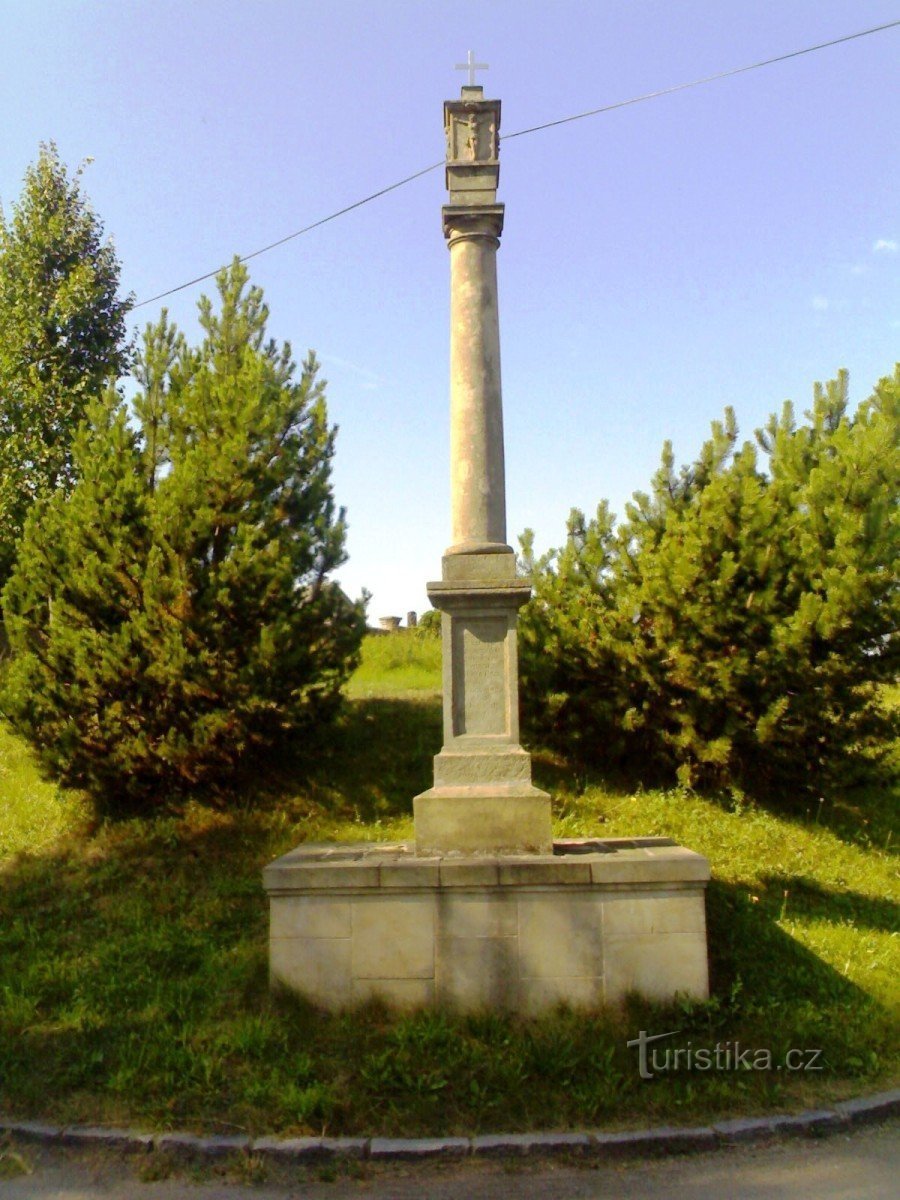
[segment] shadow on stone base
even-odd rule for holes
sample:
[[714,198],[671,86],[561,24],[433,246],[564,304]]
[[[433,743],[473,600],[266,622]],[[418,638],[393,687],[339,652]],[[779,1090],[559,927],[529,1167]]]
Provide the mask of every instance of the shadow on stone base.
[[442,1005],[466,1011],[503,1008],[534,1014],[563,1002],[580,1009],[618,1002],[631,992],[662,1002],[682,993],[702,1000],[709,995],[704,893],[710,870],[706,859],[663,838],[556,841],[552,855],[417,856],[411,844],[313,844],[300,846],[264,869],[264,885],[270,897],[270,972],[273,985],[284,986],[326,1009],[336,1010],[376,997],[401,1010]]

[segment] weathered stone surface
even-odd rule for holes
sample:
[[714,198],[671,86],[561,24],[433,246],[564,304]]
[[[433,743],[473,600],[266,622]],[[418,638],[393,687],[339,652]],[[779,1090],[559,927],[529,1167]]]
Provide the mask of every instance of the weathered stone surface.
[[405,1139],[373,1138],[370,1143],[369,1156],[373,1159],[411,1160],[460,1158],[465,1157],[470,1153],[470,1142],[467,1138],[449,1137],[447,1138],[427,1138]]
[[360,897],[354,901],[352,915],[352,976],[354,980],[369,979],[432,979],[434,974],[434,933],[433,904],[429,903],[431,886],[425,882],[422,895],[397,895],[383,894],[377,897]]
[[685,849],[680,847],[674,847],[668,852],[650,853],[642,849],[620,851],[613,855],[605,855],[591,860],[591,872],[593,881],[600,884],[651,882],[670,882],[675,880],[705,882],[710,878],[709,862],[702,856],[689,851],[676,856],[672,851]]
[[54,1141],[60,1138],[63,1131],[63,1127],[50,1123],[25,1120],[4,1120],[0,1125],[0,1131],[25,1141],[43,1142]]
[[717,1136],[723,1141],[730,1144],[735,1143],[764,1141],[776,1136],[771,1120],[767,1118],[738,1118],[715,1123],[713,1128]]
[[848,1125],[848,1120],[844,1115],[833,1109],[824,1109],[820,1110],[810,1110],[794,1115],[784,1115],[773,1117],[771,1122],[774,1132],[780,1136],[819,1136],[835,1131]]
[[632,938],[638,936],[646,937],[662,934],[700,934],[705,937],[705,908],[694,893],[676,893],[653,896],[619,894],[604,897],[602,909],[603,933],[605,938],[622,937]]
[[440,860],[439,877],[441,889],[482,887],[487,888],[495,888],[499,883],[499,865],[496,858],[486,857],[445,857]]
[[270,938],[270,978],[273,984],[298,992],[313,1002],[328,1008],[344,1007],[351,1002],[351,938]]
[[703,1151],[715,1148],[717,1144],[715,1132],[711,1126],[697,1127],[663,1127],[647,1130],[629,1131],[618,1133],[597,1133],[592,1136],[592,1147],[600,1157],[617,1158],[646,1157],[676,1153],[686,1153]]
[[413,863],[405,861],[381,864],[379,868],[381,888],[402,888],[428,886],[438,886],[439,880],[440,857],[421,856]]
[[[467,1010],[496,1006],[537,1013],[561,1001],[583,1008],[621,999],[629,990],[668,1000],[678,991],[705,997],[708,988],[703,881],[694,880],[696,855],[674,853],[679,847],[569,840],[552,855],[444,855],[421,859],[404,843],[347,848],[316,846],[290,854],[272,895],[270,958],[273,979],[332,1010],[376,996],[403,1010],[443,1002]],[[598,883],[593,877],[593,864],[623,857],[632,864],[634,883]],[[318,870],[326,863],[333,887],[321,888]],[[655,878],[668,861],[670,879]],[[311,868],[314,885],[305,887]]]
[[536,1016],[553,1009],[562,1004],[578,1009],[596,1009],[604,1002],[602,975],[589,976],[519,977],[520,1010],[530,1016]]
[[250,1149],[251,1139],[246,1136],[199,1136],[178,1132],[158,1135],[155,1140],[156,1148],[161,1151],[184,1159],[214,1159],[223,1158],[236,1154],[244,1154]]
[[270,935],[273,939],[306,937],[311,938],[349,938],[351,934],[351,903],[349,899],[343,899],[326,894],[307,895],[288,896],[272,907],[270,927]]
[[588,886],[591,881],[590,864],[575,857],[569,861],[550,855],[542,855],[527,858],[510,856],[499,861],[499,885],[518,888],[530,886],[557,885],[569,886],[576,885]]
[[472,1154],[481,1157],[509,1157],[528,1154],[531,1148],[532,1140],[532,1134],[498,1134],[477,1136],[472,1139]]
[[553,903],[547,903],[546,893],[536,892],[519,898],[519,975],[535,979],[570,977],[595,977],[603,975],[603,947],[600,898],[587,891],[571,894],[561,889],[553,894]]
[[510,750],[484,752],[455,752],[444,750],[434,758],[434,770],[435,790],[467,787],[474,777],[482,786],[496,782],[527,787],[531,786],[531,767],[530,756],[518,747]]
[[435,994],[434,979],[430,978],[353,978],[352,983],[352,1002],[356,1004],[378,999],[395,1010],[412,1011],[433,1006]]
[[377,887],[379,882],[378,866],[368,864],[361,855],[347,859],[317,859],[309,854],[303,845],[274,861],[265,868],[263,874],[264,886],[269,893],[283,887],[291,887],[293,869],[299,865],[304,870],[304,887],[309,890],[316,889],[330,890],[336,887]]
[[603,939],[604,995],[607,1003],[618,1003],[631,991],[651,999],[663,1001],[681,993],[700,999],[708,998],[708,959],[705,933],[698,929],[693,933],[636,934]]
[[530,1154],[553,1155],[584,1154],[592,1148],[592,1140],[589,1134],[580,1132],[542,1132],[531,1135]]
[[436,989],[443,1003],[468,1011],[483,1009],[515,1009],[521,1006],[521,989],[517,968],[517,941],[515,937],[479,937],[441,938],[437,941],[436,964]]
[[547,794],[529,785],[513,786],[498,783],[496,787],[485,785],[451,788],[434,788],[413,798],[417,844],[426,855],[451,851],[464,853],[481,852],[499,854],[506,852],[519,853],[531,849],[536,853],[549,851],[552,835]]
[[439,941],[446,939],[479,939],[516,938],[518,934],[518,904],[515,896],[506,892],[498,894],[480,890],[476,892],[455,893],[443,897],[437,909],[437,936]]
[[285,1138],[266,1137],[253,1140],[251,1147],[252,1153],[284,1161],[305,1161],[338,1158],[364,1158],[368,1151],[369,1139],[359,1138],[315,1138],[311,1137]]
[[854,1124],[860,1124],[877,1121],[900,1112],[900,1088],[838,1103],[833,1106],[839,1115]]
[[133,1130],[110,1127],[84,1126],[68,1126],[63,1129],[59,1139],[64,1145],[102,1148],[127,1153],[147,1153],[154,1147],[155,1139],[153,1134]]
[[467,583],[472,599],[477,599],[480,591],[492,592],[502,587],[507,593],[522,592],[524,596],[522,603],[527,602],[531,589],[527,582],[517,575],[515,556],[510,546],[492,546],[481,552],[449,553],[442,558],[442,581],[432,581],[429,586],[437,594],[446,594],[452,597],[458,594],[460,584]]

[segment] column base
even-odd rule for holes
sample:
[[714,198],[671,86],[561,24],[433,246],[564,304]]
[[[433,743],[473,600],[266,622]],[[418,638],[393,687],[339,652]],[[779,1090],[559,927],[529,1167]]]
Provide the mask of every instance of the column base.
[[552,852],[550,795],[526,782],[489,785],[481,784],[434,787],[414,798],[415,849],[418,856],[452,853],[547,854]]

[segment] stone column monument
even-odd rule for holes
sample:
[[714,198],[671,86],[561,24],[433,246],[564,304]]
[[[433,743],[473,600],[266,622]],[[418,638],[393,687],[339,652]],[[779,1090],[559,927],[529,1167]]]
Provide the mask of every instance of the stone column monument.
[[449,202],[442,210],[451,268],[451,456],[452,542],[443,557],[442,579],[427,586],[433,604],[442,610],[444,745],[434,761],[434,786],[414,799],[415,841],[405,843],[301,844],[266,867],[262,878],[270,901],[270,972],[273,985],[293,990],[325,1008],[337,1009],[376,997],[401,1009],[440,1004],[469,1011],[504,1007],[535,1014],[562,1002],[585,1008],[619,1002],[631,992],[666,1001],[681,993],[701,998],[708,994],[705,915],[706,859],[663,838],[552,840],[549,797],[531,784],[530,756],[519,746],[516,636],[517,612],[530,595],[529,581],[517,577],[513,550],[507,545],[496,265],[504,208],[496,202],[500,107],[473,84],[470,51],[470,80],[458,100],[444,104]]
[[424,854],[451,851],[550,852],[551,846],[550,796],[531,785],[530,757],[518,744],[517,611],[530,597],[530,582],[517,576],[515,554],[506,539],[505,483],[496,256],[503,224],[504,205],[498,203],[500,101],[483,99],[483,88],[471,84],[462,88],[461,99],[444,103],[449,201],[443,208],[443,228],[450,254],[451,288],[450,374],[452,543],[443,557],[442,581],[428,584],[429,599],[442,612],[444,744],[434,766],[434,787],[414,799],[417,852]]

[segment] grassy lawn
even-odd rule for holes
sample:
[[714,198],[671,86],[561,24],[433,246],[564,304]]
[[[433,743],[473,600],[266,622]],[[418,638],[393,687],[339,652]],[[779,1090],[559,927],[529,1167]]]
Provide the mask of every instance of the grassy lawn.
[[[558,835],[669,835],[710,857],[714,878],[707,895],[713,1000],[664,1008],[633,1002],[622,1010],[575,1014],[563,1010],[536,1021],[495,1014],[466,1017],[441,1012],[395,1018],[375,1006],[329,1016],[295,1000],[270,997],[267,985],[267,909],[260,876],[263,865],[302,840],[406,839],[412,835],[411,797],[431,782],[431,756],[440,748],[439,641],[406,634],[368,639],[340,726],[310,754],[277,763],[245,789],[241,805],[224,812],[195,803],[181,816],[94,825],[83,799],[41,780],[21,743],[0,727],[0,1111],[60,1120],[174,1126],[213,1131],[415,1134],[677,1122],[800,1107],[892,1085],[898,1080],[900,981],[895,826],[898,794],[885,789],[824,800],[811,811],[779,816],[752,805],[739,809],[681,791],[637,791],[574,779],[563,761],[537,756],[536,780],[553,793]],[[672,1046],[770,1048],[777,1060],[788,1049],[821,1050],[820,1071],[752,1070],[661,1073],[650,1082],[639,1078],[635,1051],[624,1044],[639,1031],[682,1031]]]

